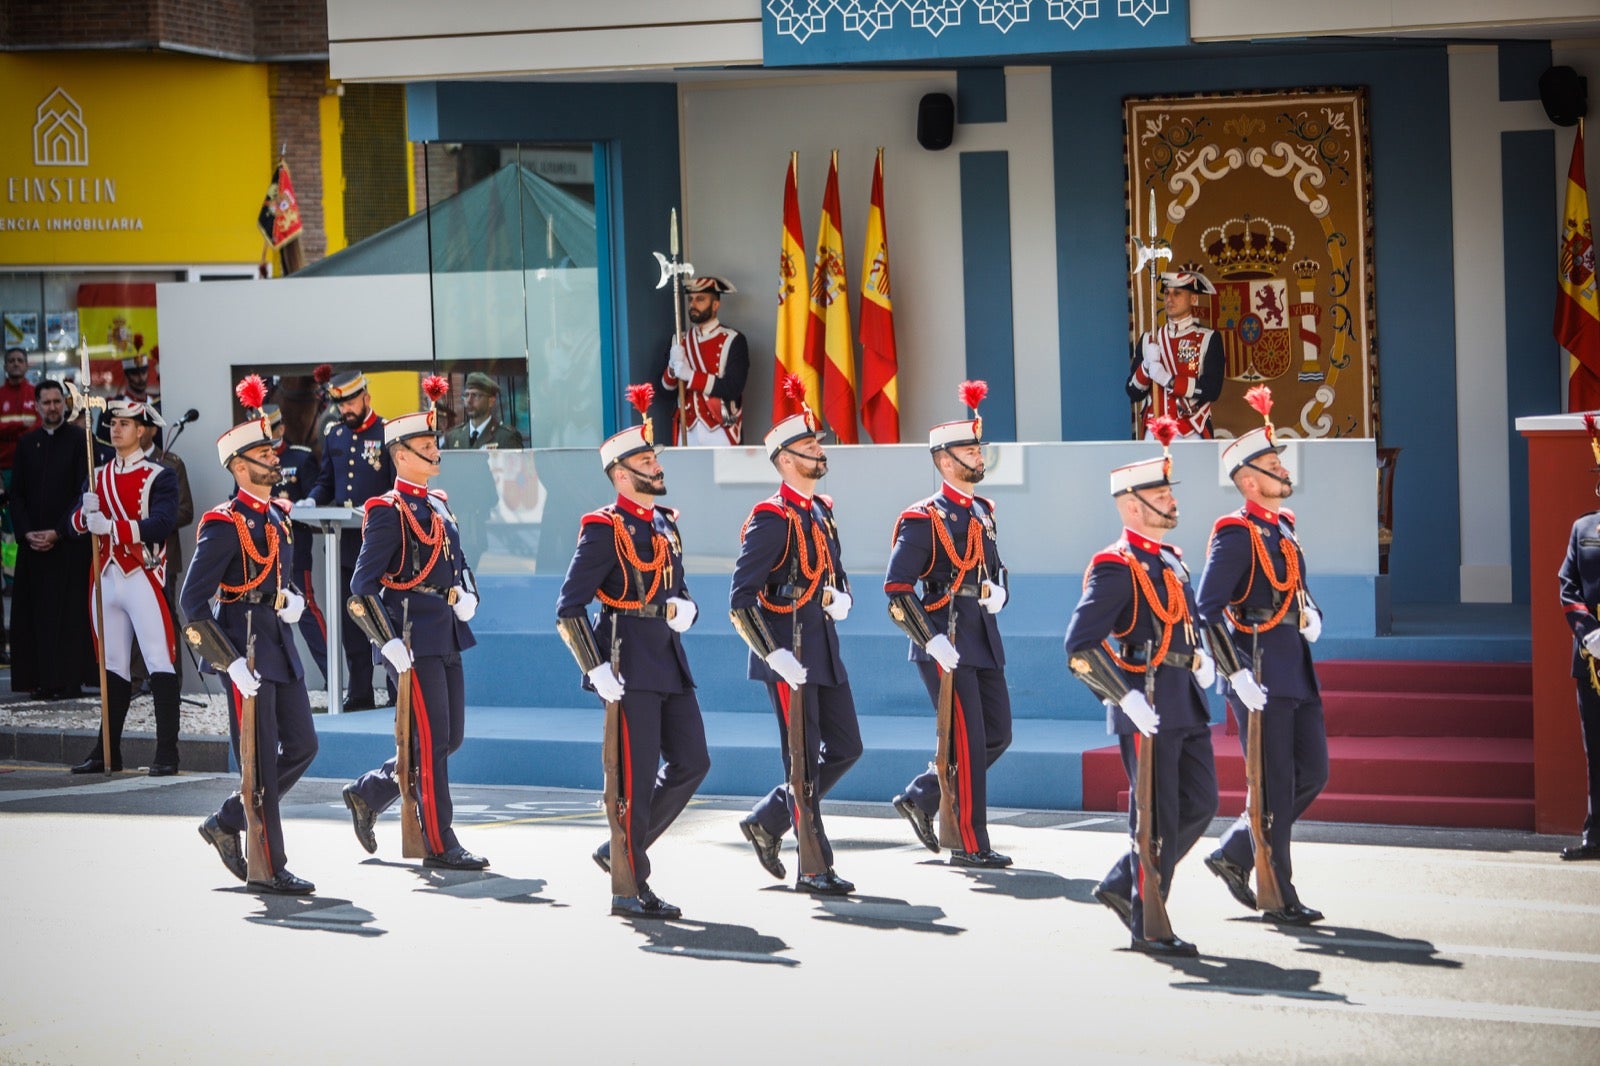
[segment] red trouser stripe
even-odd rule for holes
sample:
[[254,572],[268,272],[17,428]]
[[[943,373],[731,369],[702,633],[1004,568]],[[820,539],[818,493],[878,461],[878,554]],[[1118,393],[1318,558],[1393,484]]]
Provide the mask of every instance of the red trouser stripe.
[[301,572],[301,587],[305,601],[306,609],[310,612],[325,640],[327,632],[325,617],[316,599],[313,587],[311,570]]
[[[1143,862],[1139,860],[1136,836],[1135,843],[1135,864],[1137,872],[1137,880],[1139,891],[1142,897],[1145,891],[1145,871]],[[1142,734],[1135,732],[1133,736],[1137,766],[1137,760],[1142,758]],[[1145,831],[1146,827],[1137,825],[1136,833]],[[1134,803],[1137,804],[1137,797],[1132,797]]]
[[444,851],[436,806],[431,727],[420,680],[414,668],[410,673],[413,697],[412,712],[419,751],[420,775],[420,802],[422,810],[424,827],[431,854],[438,855]]
[[167,647],[168,657],[176,670],[176,648],[175,629],[172,616],[168,607],[163,586],[157,579],[154,570],[142,569],[150,584],[154,597],[160,611]]
[[959,799],[957,822],[964,850],[970,853],[978,850],[977,839],[973,823],[973,811],[971,788],[972,761],[963,705],[958,695],[952,692],[954,713],[952,719],[953,739],[957,748]]
[[[241,755],[242,751],[243,724],[242,707],[243,696],[236,684],[232,685],[231,689],[233,696],[234,710],[236,721],[241,739]],[[263,826],[263,850],[267,863],[269,873],[275,872],[275,865],[271,852],[270,835],[266,833]],[[257,770],[259,776],[259,731],[257,731],[255,749],[258,753]],[[241,787],[241,799],[243,804],[248,805],[251,798],[243,795]],[[243,769],[241,764],[241,775]],[[258,779],[258,789],[260,784]]]
[[[631,740],[627,717],[619,712],[619,720],[621,740],[621,776],[622,797],[626,803],[627,817],[622,820],[625,848],[625,858],[637,880],[637,869],[633,853],[633,820],[635,812],[631,750]],[[612,855],[612,861],[616,861],[616,857]]]

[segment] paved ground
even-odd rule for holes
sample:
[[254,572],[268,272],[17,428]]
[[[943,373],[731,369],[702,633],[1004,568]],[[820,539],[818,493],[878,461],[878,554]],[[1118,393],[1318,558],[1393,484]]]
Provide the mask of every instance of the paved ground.
[[607,915],[608,883],[587,857],[604,832],[593,794],[540,789],[459,787],[456,792],[462,841],[495,861],[486,874],[439,873],[401,862],[393,817],[380,822],[380,855],[368,858],[356,845],[334,781],[305,781],[291,796],[287,829],[291,868],[320,886],[311,901],[258,897],[230,878],[194,828],[232,786],[224,776],[72,778],[56,767],[0,765],[0,1063],[324,1063],[486,1060],[565,1063],[1216,1062],[1600,1062],[1600,864],[1563,865],[1553,855],[1563,841],[1523,834],[1311,826],[1295,854],[1302,896],[1330,916],[1311,930],[1275,929],[1247,916],[1193,856],[1181,867],[1170,907],[1178,932],[1201,945],[1201,959],[1166,964],[1128,952],[1124,930],[1088,893],[1126,843],[1120,827],[1100,814],[1004,812],[995,816],[994,843],[1018,862],[1003,873],[953,870],[919,847],[888,806],[828,806],[840,873],[859,883],[861,895],[833,902],[801,897],[763,874],[733,824],[747,801],[700,800],[655,848],[653,887],[687,915],[674,924],[630,923]]

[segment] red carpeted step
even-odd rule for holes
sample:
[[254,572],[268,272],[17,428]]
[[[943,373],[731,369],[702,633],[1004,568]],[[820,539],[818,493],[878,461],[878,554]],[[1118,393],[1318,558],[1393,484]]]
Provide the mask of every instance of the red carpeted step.
[[[1365,824],[1517,829],[1530,830],[1534,828],[1534,804],[1531,798],[1484,798],[1441,795],[1391,795],[1323,792],[1304,817],[1311,821],[1343,822]],[[1225,790],[1220,793],[1219,817],[1236,817],[1244,810],[1245,794],[1242,790]],[[1125,789],[1118,794],[1116,810],[1126,813],[1129,793]]]
[[1322,690],[1421,692],[1433,693],[1454,692],[1465,693],[1527,695],[1532,691],[1532,663],[1508,663],[1334,660],[1315,664]]
[[1491,693],[1431,693],[1392,691],[1339,691],[1323,690],[1325,722],[1329,736],[1486,737],[1532,738],[1532,696]]

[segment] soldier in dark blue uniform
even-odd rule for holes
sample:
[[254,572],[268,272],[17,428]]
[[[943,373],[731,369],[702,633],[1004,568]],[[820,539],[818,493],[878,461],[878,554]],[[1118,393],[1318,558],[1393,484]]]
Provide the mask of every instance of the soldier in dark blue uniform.
[[[368,642],[376,647],[392,672],[391,689],[398,689],[398,675],[410,669],[413,752],[426,866],[462,870],[484,870],[490,863],[460,845],[453,831],[448,759],[464,741],[465,703],[461,653],[477,643],[468,625],[477,608],[476,582],[462,555],[457,524],[443,492],[426,487],[441,469],[433,409],[397,417],[384,425],[384,441],[397,473],[392,489],[366,501],[361,547],[351,581],[351,597],[346,609]],[[358,841],[369,854],[377,850],[373,828],[378,815],[400,797],[394,757],[343,789]],[[405,623],[411,624],[410,649],[405,646]],[[444,380],[431,377],[424,382],[425,390]]]
[[[827,461],[812,412],[808,408],[779,422],[764,438],[769,457],[784,481],[778,493],[757,504],[745,523],[731,587],[730,605],[735,628],[751,648],[747,676],[765,684],[776,714],[786,783],[770,791],[739,824],[764,869],[777,878],[786,876],[779,854],[782,836],[795,824],[791,803],[788,728],[797,689],[801,694],[812,823],[827,867],[798,871],[797,889],[817,894],[846,894],[855,886],[834,874],[832,849],[822,824],[819,802],[863,753],[856,712],[835,625],[846,617],[852,604],[830,498],[815,491],[817,483],[827,473]],[[800,635],[800,659],[794,655],[796,629]]]
[[[1266,692],[1262,723],[1262,795],[1273,866],[1284,907],[1263,913],[1268,920],[1302,926],[1323,918],[1322,913],[1301,903],[1292,881],[1291,840],[1294,825],[1327,784],[1329,761],[1323,707],[1309,647],[1321,635],[1322,619],[1306,588],[1304,556],[1295,537],[1295,514],[1281,504],[1294,492],[1290,475],[1282,464],[1270,423],[1241,435],[1224,448],[1221,459],[1246,505],[1216,520],[1197,597],[1199,615],[1225,674],[1242,675],[1230,698],[1239,726],[1240,745],[1247,745],[1251,686]],[[1242,815],[1223,835],[1206,863],[1241,904],[1255,911],[1258,903],[1248,881],[1255,860],[1249,820]],[[1261,385],[1246,396],[1270,411],[1270,392]]]
[[[1111,471],[1111,491],[1125,527],[1121,538],[1094,556],[1087,571],[1083,594],[1069,622],[1064,642],[1071,672],[1107,704],[1111,726],[1116,732],[1133,797],[1141,745],[1154,744],[1153,832],[1158,842],[1159,891],[1165,900],[1177,865],[1204,833],[1217,808],[1218,793],[1204,687],[1214,678],[1214,665],[1199,642],[1188,572],[1177,549],[1160,541],[1178,522],[1178,507],[1171,490],[1169,457],[1136,462]],[[1195,946],[1181,938],[1151,939],[1144,935],[1143,895],[1146,874],[1131,851],[1123,855],[1094,890],[1095,898],[1114,911],[1130,930],[1133,950],[1155,955],[1195,956]],[[1177,427],[1160,418],[1151,430],[1169,442]],[[1147,671],[1156,670],[1153,705],[1145,694]],[[1137,805],[1130,801],[1129,830],[1137,832]]]
[[[311,894],[314,884],[288,872],[280,816],[280,801],[310,765],[317,751],[317,739],[300,663],[290,628],[305,605],[287,573],[285,551],[291,534],[286,505],[270,500],[280,471],[266,417],[259,416],[228,431],[218,440],[218,458],[238,483],[234,497],[201,516],[196,549],[179,598],[186,619],[184,638],[229,685],[233,713],[228,718],[236,756],[240,750],[241,700],[256,697],[255,744],[271,879],[249,883],[257,890],[294,895]],[[235,792],[199,828],[200,835],[215,848],[229,872],[244,882],[248,873],[239,837],[247,824],[241,796]],[[252,635],[254,642],[254,672],[246,662]]]
[[[385,439],[385,421],[372,410],[364,373],[348,370],[332,377],[327,386],[329,397],[337,406],[340,421],[330,424],[324,437],[321,470],[306,500],[318,506],[363,506],[367,500],[391,490],[396,472]],[[340,612],[343,647],[349,672],[348,693],[343,705],[347,711],[374,708],[373,665],[360,629],[346,612]],[[362,540],[362,530],[347,528],[341,532],[341,587],[348,591]]]
[[[584,685],[608,702],[620,701],[625,759],[620,768],[620,793],[629,801],[623,827],[639,895],[612,897],[612,914],[669,920],[681,916],[681,909],[661,899],[646,885],[652,869],[646,849],[676,820],[709,770],[710,764],[700,710],[680,635],[693,624],[698,610],[685,585],[676,510],[653,503],[666,489],[647,416],[645,422],[612,436],[599,448],[602,465],[618,494],[615,502],[583,516],[577,545],[557,602],[557,629],[585,675]],[[647,409],[652,388],[635,385],[628,390],[636,408]],[[596,863],[609,872],[613,857],[609,840],[593,853]],[[592,627],[585,610],[596,597],[603,605],[598,619]]]
[[[1567,552],[1559,573],[1561,606],[1575,637],[1571,673],[1575,681],[1588,770],[1588,809],[1580,843],[1563,849],[1560,856],[1567,861],[1600,860],[1600,825],[1596,821],[1596,811],[1600,806],[1600,671],[1595,664],[1600,652],[1600,561],[1600,510],[1582,515],[1572,526]],[[1600,465],[1600,429],[1591,413],[1584,416],[1596,462]]]
[[[326,676],[326,620],[316,597],[312,571],[315,528],[303,523],[293,523],[293,543],[290,573],[292,580],[306,599],[305,609],[298,622],[298,629],[320,672]],[[277,405],[267,404],[261,408],[271,427],[275,453],[279,459],[280,481],[273,489],[273,497],[291,502],[305,497],[314,485],[319,470],[314,451],[305,445],[286,445],[281,410]]]
[[[973,417],[934,426],[929,435],[930,454],[944,482],[939,492],[907,508],[898,519],[884,585],[892,620],[911,637],[910,656],[936,704],[941,671],[954,671],[952,761],[956,763],[960,794],[955,804],[961,847],[951,851],[951,864],[990,868],[1009,867],[1012,859],[991,849],[986,819],[986,773],[1012,742],[1012,719],[1003,648],[995,617],[1008,600],[1006,572],[999,553],[993,502],[970,491],[986,473],[977,408],[988,388],[983,382],[965,382],[961,388],[962,403],[973,409]],[[931,852],[940,850],[932,819],[940,804],[940,784],[932,765],[892,800],[897,811],[910,822],[918,838]],[[954,641],[949,633],[954,615]]]

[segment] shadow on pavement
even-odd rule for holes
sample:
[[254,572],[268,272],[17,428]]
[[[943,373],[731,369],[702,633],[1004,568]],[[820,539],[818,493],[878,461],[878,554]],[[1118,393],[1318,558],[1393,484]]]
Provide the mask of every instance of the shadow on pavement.
[[[387,930],[370,925],[376,918],[371,912],[356,906],[351,901],[332,897],[307,897],[260,895],[263,912],[246,917],[247,922],[277,927],[371,937],[384,935]],[[245,886],[223,890],[243,895],[254,893]]]
[[1460,961],[1438,955],[1438,949],[1430,942],[1422,939],[1402,938],[1379,932],[1359,928],[1319,925],[1301,927],[1279,927],[1276,932],[1299,941],[1302,951],[1312,954],[1344,958],[1373,963],[1393,963],[1458,970],[1463,965]]
[[1049,871],[1013,867],[1002,869],[979,869],[961,868],[960,872],[973,883],[973,892],[1002,896],[1020,900],[1051,900],[1064,899],[1080,902],[1094,902],[1090,895],[1094,882],[1082,881],[1082,885],[1089,886],[1079,891],[1079,883]]
[[790,946],[779,937],[762,934],[750,927],[719,923],[701,922],[683,919],[667,922],[652,919],[624,918],[625,922],[647,938],[647,943],[641,946],[641,951],[703,960],[798,966],[801,960],[777,954],[791,950]]
[[507,903],[565,906],[552,899],[538,896],[548,883],[544,880],[511,878],[485,871],[461,871],[416,867],[411,870],[423,883],[423,892],[465,899],[491,899]]
[[1287,969],[1263,961],[1202,954],[1199,958],[1160,958],[1156,959],[1191,980],[1176,980],[1171,986],[1178,989],[1255,997],[1277,997],[1343,1002],[1349,1002],[1346,995],[1315,989],[1321,978],[1321,971],[1313,969]]
[[900,899],[855,895],[844,897],[817,898],[817,904],[824,913],[815,917],[817,921],[833,922],[880,930],[899,930],[946,935],[958,935],[966,931],[963,927],[936,924],[947,915],[940,907],[929,905],[915,905]]

